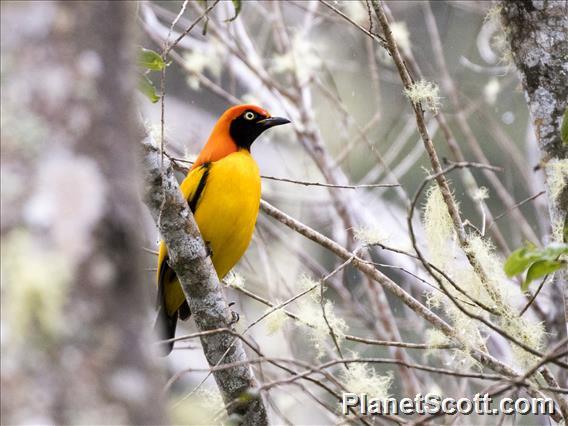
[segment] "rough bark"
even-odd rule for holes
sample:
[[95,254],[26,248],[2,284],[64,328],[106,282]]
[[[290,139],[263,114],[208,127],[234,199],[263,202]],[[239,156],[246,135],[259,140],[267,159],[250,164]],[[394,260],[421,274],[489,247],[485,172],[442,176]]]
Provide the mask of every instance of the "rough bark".
[[[164,157],[163,165],[159,150],[149,137],[143,142],[146,178],[145,199],[148,207],[168,248],[170,266],[175,270],[187,299],[195,322],[200,331],[231,328],[232,314],[226,302],[217,276],[187,202],[183,197],[168,159]],[[201,341],[205,356],[211,366],[236,363],[241,365],[213,372],[216,382],[226,404],[229,415],[236,414],[245,425],[268,425],[267,413],[261,395],[255,391],[257,383],[249,366],[241,363],[247,359],[241,341],[226,333],[219,333],[214,335],[202,336]]]
[[[10,125],[2,124],[2,163],[13,171],[12,182],[20,182],[23,189],[6,212],[10,218],[8,226],[2,228],[7,250],[3,281],[2,369],[2,422],[8,424],[160,424],[165,422],[161,391],[163,385],[150,352],[151,342],[143,284],[139,229],[141,213],[137,184],[138,170],[135,149],[139,142],[133,98],[137,86],[133,57],[136,50],[135,29],[136,3],[104,1],[100,2],[29,2],[2,4],[2,113]],[[25,244],[24,254],[14,248],[19,244]]]
[[[502,12],[505,28],[509,38],[513,60],[520,73],[524,90],[537,140],[542,156],[540,164],[545,173],[554,240],[561,241],[565,232],[568,208],[568,145],[561,140],[561,121],[568,104],[568,3],[564,1],[517,1],[505,0],[503,4]],[[568,274],[566,270],[557,273],[555,277],[556,292],[564,292],[564,310],[561,303],[552,315],[557,341],[567,334],[568,318]]]
[[551,158],[568,158],[568,146],[562,142],[560,133],[561,119],[568,104],[568,72],[566,58],[568,51],[568,4],[564,1],[504,1],[502,13],[508,33],[514,62],[520,72],[540,148],[546,154]]

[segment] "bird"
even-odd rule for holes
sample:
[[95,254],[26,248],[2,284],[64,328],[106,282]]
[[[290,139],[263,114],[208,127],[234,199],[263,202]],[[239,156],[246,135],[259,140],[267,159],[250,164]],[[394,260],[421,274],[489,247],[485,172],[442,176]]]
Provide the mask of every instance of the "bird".
[[[261,180],[258,166],[251,154],[251,145],[265,131],[273,127],[289,123],[288,119],[280,117],[273,117],[263,108],[250,104],[242,104],[227,109],[216,122],[206,143],[181,184],[180,189],[192,212],[206,246],[219,279],[223,279],[244,254],[252,238],[259,210],[261,193]],[[157,274],[158,299],[157,301],[158,313],[155,327],[164,340],[174,338],[178,318],[185,321],[191,316],[191,312],[176,274],[168,263],[168,252],[164,240],[159,243]],[[168,355],[173,347],[173,342],[167,342],[162,345],[163,355]]]

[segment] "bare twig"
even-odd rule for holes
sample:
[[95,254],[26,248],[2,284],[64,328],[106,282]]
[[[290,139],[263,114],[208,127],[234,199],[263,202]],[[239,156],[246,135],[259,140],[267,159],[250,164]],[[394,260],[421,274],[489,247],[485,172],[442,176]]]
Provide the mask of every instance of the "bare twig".
[[530,298],[526,305],[523,307],[519,313],[519,316],[522,316],[535,301],[540,292],[543,287],[549,276],[548,273],[541,281],[535,293]]
[[[449,337],[453,338],[457,337],[454,329],[420,303],[372,266],[356,256],[352,261],[352,265],[378,282],[401,299],[405,304],[420,316],[424,318]],[[292,229],[332,251],[339,257],[345,260],[350,258],[354,255],[333,241],[294,219],[265,202],[261,200],[261,209],[266,213]],[[468,347],[471,356],[482,364],[505,376],[512,377],[517,376],[517,372],[513,369],[487,353],[475,348]],[[497,329],[502,333],[500,333],[532,354],[543,357],[543,355],[508,335],[493,324],[487,325]],[[533,396],[542,397],[537,389],[530,387],[526,390]],[[554,363],[566,368],[564,364],[554,359]],[[557,421],[559,416],[553,416]],[[485,320],[480,317],[480,321]]]
[[[361,189],[384,188],[398,187],[401,185],[396,183],[388,184],[368,184],[346,185],[339,185],[321,182],[308,181],[292,179],[288,178],[271,176],[265,175],[261,175],[261,178],[269,180],[291,183],[304,186],[314,186],[330,188],[345,189]],[[172,161],[184,163],[191,164],[194,162],[182,159],[174,157],[167,154]],[[187,167],[184,171],[188,171]]]
[[263,175],[262,178],[270,180],[292,183],[300,185],[309,186],[315,186],[331,188],[346,189],[362,189],[379,188],[383,188],[400,187],[400,184],[368,184],[346,185],[340,185],[318,182],[313,182],[297,180],[294,180],[287,178],[276,177]]
[[[371,339],[345,334],[344,336],[345,340],[372,345],[398,347],[412,349],[449,349],[457,347],[451,344],[433,345],[417,343],[390,341]],[[237,291],[242,293],[263,304],[270,307],[274,307],[275,304],[243,287],[232,287]],[[302,320],[299,316],[284,309],[281,310],[292,319],[296,320],[309,327],[312,325]],[[182,336],[177,340],[181,340],[186,336]]]
[[519,208],[520,207],[526,203],[536,199],[537,198],[546,193],[547,192],[543,190],[531,196],[530,196],[515,204],[494,218],[492,223],[489,225],[489,229],[493,227],[497,221],[508,214],[513,209]]
[[386,44],[385,39],[381,36],[377,34],[373,33],[360,25],[345,14],[340,10],[329,3],[323,0],[319,0],[321,4],[325,5],[327,7],[351,24],[355,26],[374,40],[384,45]]
[[173,29],[173,28],[183,13],[187,5],[187,1],[183,2],[182,8],[176,18],[172,23],[168,37],[166,41],[166,45],[162,53],[163,57],[166,57],[172,49],[174,49],[180,41],[190,33],[193,29],[202,19],[206,18],[209,12],[211,12],[219,2],[221,0],[215,0],[211,5],[206,8],[204,12],[189,25],[171,44],[169,44],[169,35]]

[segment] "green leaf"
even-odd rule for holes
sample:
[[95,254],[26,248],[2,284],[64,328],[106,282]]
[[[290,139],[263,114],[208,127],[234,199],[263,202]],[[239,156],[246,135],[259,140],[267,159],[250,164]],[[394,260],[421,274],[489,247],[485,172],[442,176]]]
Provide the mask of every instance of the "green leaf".
[[241,11],[242,5],[242,1],[240,0],[232,0],[233,5],[235,10],[235,15],[231,18],[226,20],[225,22],[231,22],[235,20],[237,18]]
[[533,244],[516,250],[511,254],[505,263],[504,269],[507,276],[511,277],[521,273],[531,266],[534,263],[540,261],[556,261],[561,255],[568,255],[568,244],[564,243],[553,243],[542,249],[538,249]]
[[163,70],[166,65],[161,56],[155,51],[143,48],[140,48],[138,56],[138,65],[148,70],[155,71],[159,71]]
[[526,270],[532,263],[539,259],[539,255],[534,246],[528,246],[516,250],[509,256],[504,265],[504,270],[508,277],[511,277],[519,274]]
[[526,278],[523,283],[521,288],[523,292],[526,292],[531,282],[536,279],[547,275],[554,272],[559,269],[563,264],[563,262],[556,260],[541,260],[543,261],[538,261],[532,264],[528,270]]
[[138,89],[153,103],[155,103],[161,98],[156,94],[156,89],[151,80],[145,75],[141,75],[139,81]]
[[526,278],[522,281],[521,290],[526,293],[531,282],[536,279],[554,272],[566,264],[566,260],[562,256],[568,256],[568,244],[555,242],[540,250],[535,246],[531,244],[514,251],[509,257],[505,263],[504,268],[506,274],[510,277],[517,275],[527,270]]
[[568,108],[566,108],[564,113],[562,122],[561,127],[561,139],[563,143],[563,144],[568,145]]

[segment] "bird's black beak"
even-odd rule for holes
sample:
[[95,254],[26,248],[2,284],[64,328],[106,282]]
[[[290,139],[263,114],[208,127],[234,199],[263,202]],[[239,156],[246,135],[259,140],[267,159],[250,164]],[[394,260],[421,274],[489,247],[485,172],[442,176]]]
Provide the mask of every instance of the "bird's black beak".
[[290,120],[280,117],[271,117],[259,121],[257,122],[262,128],[264,130],[268,129],[272,127],[290,123]]

